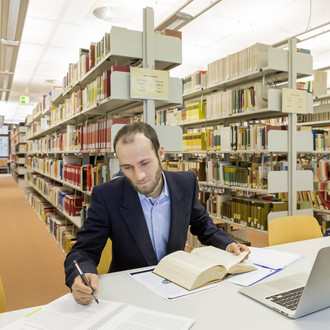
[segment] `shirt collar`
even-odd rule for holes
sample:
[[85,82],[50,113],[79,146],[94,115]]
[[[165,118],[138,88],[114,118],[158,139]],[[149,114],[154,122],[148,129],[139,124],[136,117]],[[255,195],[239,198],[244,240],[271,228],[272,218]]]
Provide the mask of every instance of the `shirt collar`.
[[[164,182],[163,188],[161,194],[155,199],[161,199],[166,196],[169,197],[169,190],[167,182],[166,177],[163,171],[162,170],[162,174]],[[138,192],[137,191],[140,201],[150,199],[154,200],[152,197],[148,198],[144,195]]]

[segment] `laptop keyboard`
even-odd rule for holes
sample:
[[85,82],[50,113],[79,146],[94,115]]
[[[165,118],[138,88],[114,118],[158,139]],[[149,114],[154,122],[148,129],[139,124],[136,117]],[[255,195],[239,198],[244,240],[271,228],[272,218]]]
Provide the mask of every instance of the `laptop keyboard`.
[[274,295],[266,297],[266,299],[268,299],[273,302],[278,304],[289,309],[293,311],[296,310],[297,307],[301,297],[304,287],[303,287],[291,290]]

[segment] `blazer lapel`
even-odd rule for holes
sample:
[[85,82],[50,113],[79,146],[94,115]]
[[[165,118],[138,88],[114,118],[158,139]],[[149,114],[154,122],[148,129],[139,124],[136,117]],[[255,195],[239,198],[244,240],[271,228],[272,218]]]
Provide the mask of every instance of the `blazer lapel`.
[[182,192],[181,189],[173,177],[170,172],[164,172],[165,174],[168,185],[170,191],[171,209],[171,215],[170,230],[169,239],[167,247],[167,252],[168,254],[178,250],[182,248],[182,233],[186,231],[186,227],[185,216],[187,212],[187,205],[190,205],[186,202],[186,198]]
[[138,195],[136,192],[127,180],[125,180],[124,195],[124,199],[123,204],[120,210],[123,220],[126,224],[132,236],[144,257],[148,265],[156,265],[158,261],[157,257],[153,248],[149,233],[140,202]]

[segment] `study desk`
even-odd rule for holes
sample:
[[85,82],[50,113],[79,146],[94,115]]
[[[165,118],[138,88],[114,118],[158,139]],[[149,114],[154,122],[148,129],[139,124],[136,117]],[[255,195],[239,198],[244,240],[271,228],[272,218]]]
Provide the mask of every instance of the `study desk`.
[[[194,294],[168,301],[155,294],[129,276],[127,271],[100,275],[99,298],[123,302],[149,309],[185,316],[195,319],[195,323],[191,329],[196,330],[229,329],[250,329],[259,330],[267,328],[267,330],[308,330],[312,329],[323,330],[328,330],[330,325],[330,308],[317,312],[295,320],[290,319],[271,309],[237,292],[240,286],[227,282],[220,282],[217,287]],[[283,270],[271,276],[263,281],[273,280],[280,277],[298,272],[309,272],[313,264],[318,250],[323,247],[330,246],[330,237],[321,238],[275,246],[270,248],[288,252],[297,253],[302,257],[288,266]],[[21,310],[0,314],[0,328],[25,315],[34,308]]]

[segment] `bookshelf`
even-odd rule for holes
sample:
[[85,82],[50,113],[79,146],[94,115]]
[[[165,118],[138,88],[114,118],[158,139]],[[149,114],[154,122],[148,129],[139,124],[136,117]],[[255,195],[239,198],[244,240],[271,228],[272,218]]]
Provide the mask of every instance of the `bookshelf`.
[[330,153],[329,144],[328,127],[330,124],[330,119],[328,114],[330,109],[330,95],[325,94],[314,97],[313,101],[314,113],[309,115],[300,115],[298,119],[298,124],[301,130],[310,130],[313,135],[313,151],[308,153],[304,153],[300,156],[304,161],[305,166],[310,166],[313,174],[314,184],[314,188],[312,193],[313,203],[313,209],[314,213],[327,221],[329,220],[329,206],[328,202],[329,184],[328,161]]
[[[197,159],[204,159],[207,172],[208,162],[219,163],[235,159],[245,162],[250,158],[259,157],[262,167],[267,158],[271,159],[271,170],[267,171],[267,187],[239,186],[233,184],[227,185],[218,177],[214,179],[205,181],[199,181],[202,192],[207,191],[214,195],[227,196],[250,197],[256,194],[288,194],[289,198],[300,191],[313,191],[313,179],[311,171],[297,171],[295,158],[298,152],[312,152],[313,148],[312,133],[296,131],[295,123],[297,114],[285,113],[282,101],[284,97],[282,87],[289,87],[295,89],[296,78],[312,75],[312,58],[310,54],[296,53],[295,41],[289,40],[289,50],[263,47],[263,55],[259,56],[258,64],[253,70],[233,73],[228,77],[223,77],[217,81],[216,76],[221,76],[219,67],[209,75],[210,70],[215,62],[210,64],[208,68],[208,82],[194,90],[185,89],[183,94],[184,104],[183,108],[169,108],[161,110],[157,117],[159,125],[179,125],[183,127],[184,133],[195,132],[204,132],[200,139],[205,141],[205,147],[197,143],[197,148],[190,151],[183,147],[184,152],[176,156],[188,162]],[[236,145],[233,149],[233,132],[230,127],[248,126],[252,122],[266,120],[268,124],[282,125],[283,129],[264,131],[263,140],[267,134],[267,145],[261,144],[250,148]],[[239,109],[228,107],[228,95],[230,102],[240,89],[244,90],[244,97],[251,88],[257,93],[261,93],[265,100],[256,98],[255,106],[251,108],[247,106]],[[267,222],[277,217],[293,214],[312,214],[312,209],[297,209],[296,196],[288,201],[288,209],[270,212],[267,217]],[[266,234],[268,229],[252,228],[234,217],[230,219],[217,214],[216,218],[222,220],[230,225],[234,225]],[[207,130],[214,126],[213,135],[216,129],[220,130],[221,150],[217,150],[215,145],[208,149],[208,135]],[[287,170],[273,170],[275,165],[272,158],[285,155]],[[195,103],[199,103],[200,116],[193,120],[187,112],[189,107]],[[311,94],[306,94],[306,111],[311,114],[313,110],[313,100]],[[205,112],[201,111],[203,103],[207,103]]]
[[[108,180],[118,171],[118,163],[113,157],[112,141],[116,133],[122,125],[130,121],[130,117],[143,112],[144,118],[151,117],[155,108],[171,105],[178,105],[182,103],[182,79],[169,77],[168,70],[182,63],[182,52],[181,39],[167,35],[155,34],[153,26],[153,12],[150,7],[144,10],[144,30],[141,32],[113,26],[110,32],[105,34],[102,40],[110,46],[102,51],[93,64],[86,71],[88,61],[85,57],[88,51],[80,49],[78,62],[70,65],[62,87],[53,87],[48,94],[43,96],[43,101],[36,106],[31,117],[26,120],[28,147],[28,177],[34,191],[27,194],[28,200],[59,243],[61,249],[66,253],[71,248],[62,242],[66,231],[73,237],[76,230],[82,226],[88,207],[93,186]],[[132,98],[133,68],[166,71],[168,78],[167,98],[149,97]],[[172,150],[181,151],[182,130],[176,127],[159,131],[160,140]],[[66,227],[60,236],[56,229]],[[89,55],[94,57],[94,53],[90,50]],[[81,213],[73,216],[70,212]]]
[[11,161],[11,172],[13,177],[17,183],[18,187],[25,188],[29,186],[28,182],[25,179],[26,170],[25,163],[25,159],[27,152],[26,129],[25,125],[16,125],[12,127],[10,134],[11,146],[11,153],[10,157]]

